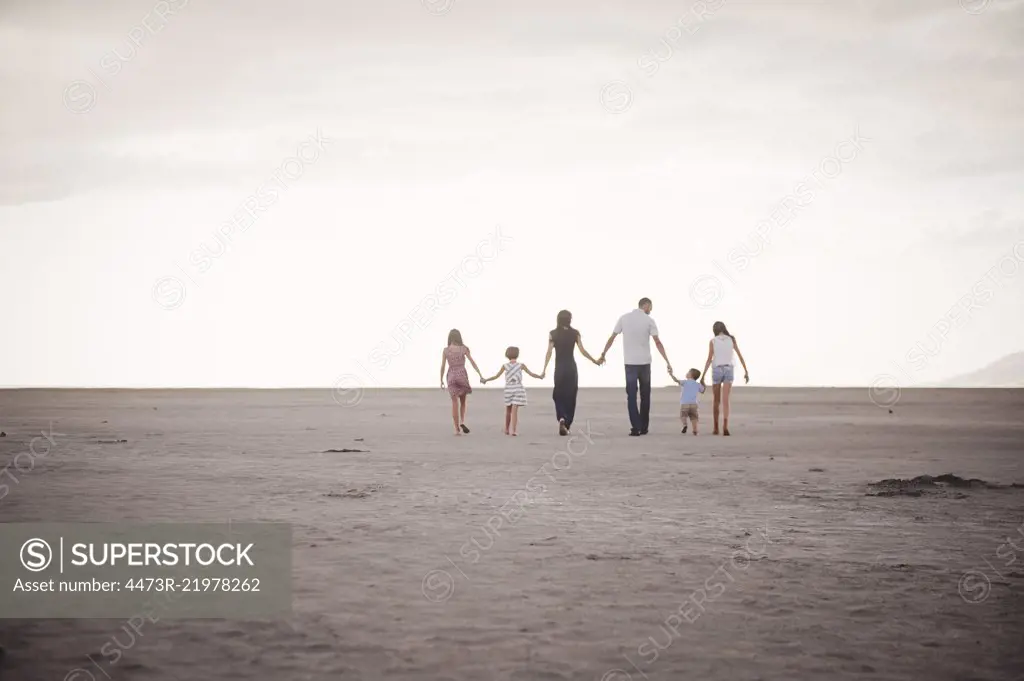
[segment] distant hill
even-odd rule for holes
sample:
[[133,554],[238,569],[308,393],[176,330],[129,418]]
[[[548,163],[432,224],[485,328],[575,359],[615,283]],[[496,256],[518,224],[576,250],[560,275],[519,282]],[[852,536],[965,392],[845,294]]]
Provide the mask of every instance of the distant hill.
[[1018,352],[1002,358],[983,368],[973,372],[950,379],[941,383],[941,387],[979,388],[983,387],[1004,388],[1024,388],[1024,352]]

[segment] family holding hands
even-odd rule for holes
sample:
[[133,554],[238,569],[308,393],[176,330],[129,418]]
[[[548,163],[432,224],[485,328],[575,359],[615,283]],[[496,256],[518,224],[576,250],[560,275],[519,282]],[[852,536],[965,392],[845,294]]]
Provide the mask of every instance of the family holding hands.
[[468,394],[472,392],[465,364],[467,359],[484,385],[505,375],[505,435],[517,436],[518,408],[528,404],[522,374],[543,380],[553,352],[555,360],[553,399],[561,436],[568,435],[574,419],[578,389],[578,373],[575,357],[575,348],[587,359],[599,366],[605,363],[605,356],[620,333],[623,337],[623,349],[626,379],[627,404],[631,426],[630,437],[648,434],[651,387],[651,338],[666,363],[669,375],[681,387],[680,414],[683,423],[682,434],[688,431],[688,419],[693,425],[692,433],[697,436],[698,424],[697,396],[705,391],[705,374],[712,365],[714,434],[719,434],[719,413],[724,415],[722,434],[729,436],[729,397],[734,376],[733,354],[738,358],[744,370],[744,381],[749,382],[746,364],[735,340],[722,322],[715,322],[704,371],[689,369],[684,380],[679,380],[674,374],[654,321],[649,315],[653,306],[650,299],[642,298],[634,310],[620,317],[600,356],[596,360],[583,348],[580,333],[571,326],[572,315],[567,309],[558,313],[556,328],[549,333],[548,348],[542,372],[537,374],[518,361],[520,349],[511,345],[505,352],[506,362],[493,377],[484,378],[457,329],[450,330],[447,347],[442,351],[441,387],[445,388],[445,369],[447,365],[447,389],[452,401],[452,416],[455,436],[471,432],[465,423]]

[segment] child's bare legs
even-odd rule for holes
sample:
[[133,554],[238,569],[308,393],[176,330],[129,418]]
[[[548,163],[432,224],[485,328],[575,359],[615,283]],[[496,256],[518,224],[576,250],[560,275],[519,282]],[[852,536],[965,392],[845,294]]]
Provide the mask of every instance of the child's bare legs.
[[730,435],[728,427],[730,408],[730,396],[732,384],[727,382],[722,384],[722,397],[723,431],[723,435],[728,436]]
[[451,396],[452,404],[452,415],[455,435],[462,435],[459,426],[460,422],[459,417],[459,400],[455,396]]
[[687,431],[687,411],[684,407],[680,407],[680,417],[682,425],[681,433],[685,434]]
[[720,410],[721,392],[722,384],[715,384],[713,387],[713,435],[719,435],[719,418]]
[[699,419],[696,413],[691,416],[692,428],[692,433],[695,437],[698,433],[698,423]]
[[516,436],[517,432],[518,412],[519,406],[514,404],[511,408],[511,434]]
[[509,436],[510,430],[510,425],[513,411],[513,407],[511,405],[507,405],[505,412],[505,421],[504,434]]

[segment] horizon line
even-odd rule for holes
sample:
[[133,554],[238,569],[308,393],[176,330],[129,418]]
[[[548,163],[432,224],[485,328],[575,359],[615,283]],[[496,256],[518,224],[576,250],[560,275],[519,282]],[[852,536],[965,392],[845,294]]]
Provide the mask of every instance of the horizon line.
[[[333,391],[339,388],[333,385],[325,386],[147,386],[69,386],[45,385],[25,385],[23,386],[0,386],[0,391],[29,390],[81,390],[136,391],[175,390],[188,391],[211,390],[302,390]],[[848,384],[844,385],[745,385],[734,382],[733,387],[761,389],[872,389],[871,385]],[[997,389],[1003,390],[1024,389],[1024,386],[1002,385],[968,386],[964,385],[925,385],[893,386],[901,390],[922,390],[939,389],[952,390]],[[344,388],[345,393],[356,390],[367,391],[402,390],[440,390],[440,386],[384,386],[366,387],[357,386]],[[579,390],[623,390],[622,386],[580,386]],[[475,385],[474,390],[497,391],[503,390],[503,386],[489,387]],[[678,389],[678,385],[669,383],[661,386],[652,385],[652,389]]]

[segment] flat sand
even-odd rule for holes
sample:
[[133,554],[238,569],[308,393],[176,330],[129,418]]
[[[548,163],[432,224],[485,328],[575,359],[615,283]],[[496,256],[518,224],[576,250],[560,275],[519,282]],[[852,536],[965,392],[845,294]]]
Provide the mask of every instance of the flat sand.
[[[294,527],[294,614],[288,621],[168,620],[149,625],[115,665],[98,653],[125,625],[119,620],[0,620],[0,642],[7,650],[0,677],[16,681],[163,680],[491,679],[529,680],[752,679],[1019,679],[1024,671],[1024,489],[1008,486],[1024,482],[1024,390],[905,390],[892,413],[871,403],[866,389],[735,389],[731,438],[710,436],[710,401],[702,406],[705,432],[696,437],[680,435],[676,390],[656,390],[650,435],[630,439],[622,390],[582,390],[575,439],[557,437],[548,388],[530,388],[517,439],[502,435],[501,391],[478,389],[470,399],[471,436],[451,436],[448,397],[439,390],[369,391],[355,407],[338,406],[328,391],[0,391],[0,468],[53,421],[57,446],[0,499],[2,521],[279,521]],[[884,479],[946,474],[987,481],[991,486],[871,485]],[[324,453],[345,447],[366,452]]]

